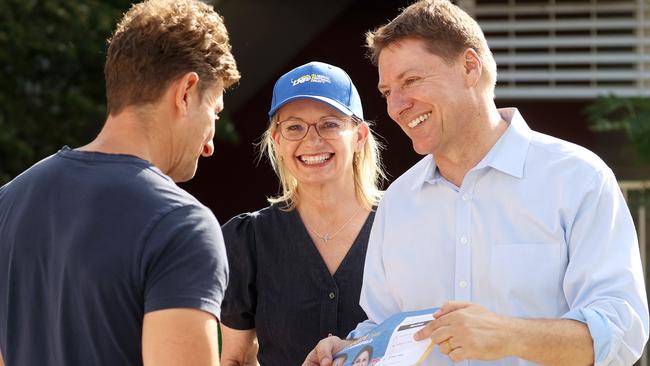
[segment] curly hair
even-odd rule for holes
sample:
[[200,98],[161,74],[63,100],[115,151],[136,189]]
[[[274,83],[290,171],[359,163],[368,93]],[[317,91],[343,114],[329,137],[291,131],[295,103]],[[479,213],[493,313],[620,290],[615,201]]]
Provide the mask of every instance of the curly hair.
[[107,107],[109,114],[117,114],[128,105],[143,105],[157,101],[171,82],[187,72],[196,72],[199,76],[199,90],[201,94],[207,88],[221,81],[224,88],[228,88],[238,81],[240,77],[231,49],[228,34],[222,18],[212,7],[197,0],[149,0],[132,6],[119,23],[110,39],[104,71],[106,83]]

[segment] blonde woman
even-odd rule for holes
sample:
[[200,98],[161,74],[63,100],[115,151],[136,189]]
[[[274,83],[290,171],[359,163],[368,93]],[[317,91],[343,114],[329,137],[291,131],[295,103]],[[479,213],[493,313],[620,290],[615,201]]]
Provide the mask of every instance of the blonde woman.
[[245,365],[257,338],[259,342],[258,362],[262,365],[299,365],[318,341],[329,334],[344,336],[367,317],[358,303],[368,238],[374,215],[373,211],[381,195],[377,182],[383,177],[377,144],[363,115],[360,97],[348,75],[338,67],[318,62],[312,62],[294,69],[279,78],[274,87],[269,127],[264,136],[262,146],[279,178],[282,194],[269,200],[270,206],[259,211],[236,216],[223,226],[231,274],[222,309],[223,365]]

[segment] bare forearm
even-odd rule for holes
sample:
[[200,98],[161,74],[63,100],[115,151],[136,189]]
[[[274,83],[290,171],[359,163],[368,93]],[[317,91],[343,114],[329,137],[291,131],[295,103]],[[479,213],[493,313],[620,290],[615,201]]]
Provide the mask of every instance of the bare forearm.
[[258,366],[257,362],[253,360],[242,361],[230,360],[226,360],[222,359],[221,362],[221,366]]
[[258,349],[257,342],[254,343],[245,354],[242,358],[232,358],[233,355],[227,355],[221,358],[222,366],[259,366],[257,359],[257,353]]
[[259,347],[256,337],[255,329],[241,330],[233,329],[221,324],[222,339],[221,366],[257,366],[257,354]]
[[587,325],[577,321],[565,319],[524,319],[516,318],[509,322],[512,348],[509,353],[521,358],[541,364],[558,366],[567,365],[594,365],[593,341],[589,332]]
[[257,360],[257,356],[258,346],[256,340],[247,350],[237,355],[233,355],[232,353],[222,354],[221,361],[223,366],[259,366]]

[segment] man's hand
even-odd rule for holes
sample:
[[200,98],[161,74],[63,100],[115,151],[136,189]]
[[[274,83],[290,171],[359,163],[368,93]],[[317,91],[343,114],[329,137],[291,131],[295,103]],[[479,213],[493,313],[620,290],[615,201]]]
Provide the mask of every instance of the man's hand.
[[510,334],[508,328],[508,318],[500,316],[476,304],[457,302],[449,302],[442,306],[434,315],[434,320],[415,334],[415,339],[419,341],[430,337],[439,346],[440,352],[449,356],[452,361],[457,362],[468,359],[483,360],[494,360],[511,355]]
[[471,359],[480,360],[492,360],[513,356],[544,365],[560,366],[565,365],[592,365],[594,361],[593,341],[586,324],[568,319],[529,319],[500,316],[476,304],[457,302],[449,302],[433,315],[435,319],[415,334],[415,340],[421,340],[430,337],[439,347],[440,352],[447,355],[454,362]]
[[353,342],[349,340],[343,340],[335,336],[329,336],[329,337],[322,339],[308,355],[302,366],[330,366],[332,363],[332,355],[339,351],[347,345]]

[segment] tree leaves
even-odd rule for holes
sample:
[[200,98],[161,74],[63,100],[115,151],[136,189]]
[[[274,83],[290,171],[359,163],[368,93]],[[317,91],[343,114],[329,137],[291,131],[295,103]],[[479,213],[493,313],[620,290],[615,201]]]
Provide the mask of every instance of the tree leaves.
[[643,162],[650,162],[650,99],[641,97],[634,97],[626,98],[613,96],[599,97],[594,103],[585,108],[585,111],[590,128],[594,131],[624,131]]
[[[107,40],[123,13],[129,9],[131,0],[89,0],[79,1],[57,0],[2,0],[0,4],[0,186],[39,160],[55,152],[65,144],[75,148],[90,141],[102,126],[106,116],[105,101],[105,87],[103,71],[107,46]],[[237,136],[229,120],[221,124],[221,137],[235,142]]]
[[102,125],[106,113],[104,92],[103,67],[107,39],[120,16],[130,5],[128,1],[110,1],[88,0],[83,3],[61,0],[45,0],[37,1],[5,0],[0,3],[0,91],[0,184],[4,183],[40,159],[55,152],[63,145],[77,146],[90,140]]

